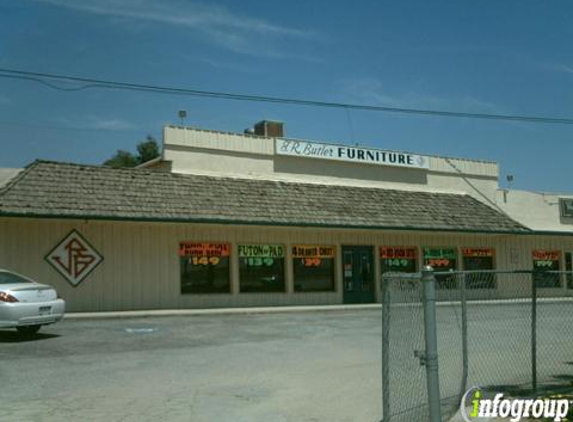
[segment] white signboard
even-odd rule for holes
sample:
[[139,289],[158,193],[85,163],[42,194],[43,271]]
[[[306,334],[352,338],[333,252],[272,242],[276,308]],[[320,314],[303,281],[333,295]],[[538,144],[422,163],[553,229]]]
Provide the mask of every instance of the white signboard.
[[321,159],[389,166],[423,169],[429,169],[429,158],[425,156],[398,152],[341,145],[317,143],[299,140],[276,139],[276,153],[280,155]]
[[69,282],[75,287],[84,279],[103,261],[103,257],[80,235],[77,231],[73,230],[49,253],[45,257],[46,261],[64,277]]

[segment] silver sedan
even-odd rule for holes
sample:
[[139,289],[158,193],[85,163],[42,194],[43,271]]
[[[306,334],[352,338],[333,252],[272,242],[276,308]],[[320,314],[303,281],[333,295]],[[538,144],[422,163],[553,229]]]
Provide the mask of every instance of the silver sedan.
[[58,297],[55,289],[48,285],[41,284],[19,274],[0,268],[0,328],[15,328],[22,333],[27,334],[36,333],[42,325],[52,324],[62,319],[65,312],[65,301]]

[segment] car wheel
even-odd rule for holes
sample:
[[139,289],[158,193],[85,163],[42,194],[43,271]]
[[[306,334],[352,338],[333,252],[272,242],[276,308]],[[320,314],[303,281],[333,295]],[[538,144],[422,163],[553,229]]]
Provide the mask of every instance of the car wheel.
[[41,326],[39,325],[31,325],[27,326],[20,326],[15,328],[22,334],[30,335],[38,332]]

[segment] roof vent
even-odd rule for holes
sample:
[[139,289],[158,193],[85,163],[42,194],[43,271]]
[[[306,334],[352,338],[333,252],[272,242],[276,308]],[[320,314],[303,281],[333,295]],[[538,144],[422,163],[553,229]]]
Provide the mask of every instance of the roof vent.
[[279,138],[284,137],[284,122],[266,120],[262,120],[254,125],[254,134],[260,136],[273,137],[277,137]]

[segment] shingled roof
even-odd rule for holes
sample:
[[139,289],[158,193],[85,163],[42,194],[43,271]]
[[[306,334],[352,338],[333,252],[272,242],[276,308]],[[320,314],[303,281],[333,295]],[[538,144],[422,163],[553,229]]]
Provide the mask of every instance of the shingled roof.
[[407,191],[373,188],[217,177],[156,172],[142,169],[114,169],[105,167],[40,161],[36,161],[0,190],[0,216],[54,217],[65,218],[241,224],[359,228],[371,228],[498,233],[527,232],[526,228],[503,214],[468,195],[458,194]]

